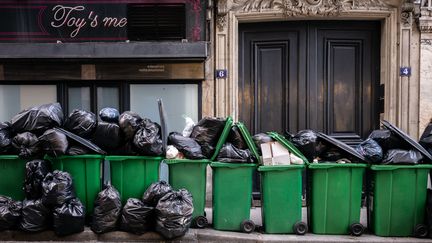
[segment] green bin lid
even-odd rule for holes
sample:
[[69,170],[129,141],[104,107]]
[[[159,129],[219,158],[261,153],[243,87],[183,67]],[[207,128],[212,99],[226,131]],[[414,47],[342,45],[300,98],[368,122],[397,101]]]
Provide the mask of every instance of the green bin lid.
[[367,164],[355,163],[347,163],[341,164],[333,162],[328,162],[330,163],[310,163],[308,166],[309,169],[319,169],[338,168],[344,168],[342,167],[349,168],[364,168],[369,166]]
[[19,159],[18,155],[0,155],[0,160],[6,160],[15,159]]
[[119,161],[131,159],[136,159],[153,160],[161,160],[164,158],[162,157],[143,156],[130,156],[132,155],[126,156],[122,156],[114,155],[112,156],[106,156],[105,158],[106,160]]
[[231,163],[215,162],[211,162],[210,166],[213,167],[219,167],[232,168],[249,167],[256,167],[256,164],[250,163]]
[[227,139],[231,128],[233,123],[233,120],[231,116],[227,117],[225,125],[220,137],[217,144],[215,148],[215,151],[212,157],[211,156],[211,161],[214,161],[218,155],[223,146]]
[[204,163],[209,164],[210,162],[211,161],[206,159],[200,160],[183,159],[166,159],[162,161],[167,164],[172,164],[189,163]]
[[248,147],[256,158],[258,162],[258,164],[262,164],[261,159],[259,155],[258,150],[254,142],[253,141],[252,137],[248,130],[244,124],[240,122],[237,122],[236,125],[239,129],[240,132]]
[[419,164],[417,165],[373,165],[369,168],[372,170],[379,171],[387,171],[401,169],[432,169],[432,164]]
[[270,166],[260,166],[258,167],[258,171],[262,172],[271,171],[281,171],[297,169],[304,169],[305,167],[305,165],[272,165]]
[[49,160],[54,159],[69,159],[73,158],[82,159],[103,159],[104,157],[104,155],[96,154],[85,154],[81,155],[64,155],[57,157],[49,156],[47,155],[46,154],[45,159]]
[[297,148],[297,147],[281,135],[275,132],[268,132],[267,134],[272,138],[279,142],[280,143],[292,153],[301,159],[302,159],[305,165],[309,164],[308,160],[307,159]]

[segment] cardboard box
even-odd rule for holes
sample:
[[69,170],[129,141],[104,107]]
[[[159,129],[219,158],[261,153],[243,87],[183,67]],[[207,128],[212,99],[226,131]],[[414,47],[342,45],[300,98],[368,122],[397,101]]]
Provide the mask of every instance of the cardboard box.
[[271,142],[267,143],[261,144],[261,148],[263,157],[263,164],[266,165],[289,165],[290,163],[290,154],[288,150],[279,143],[277,142]]

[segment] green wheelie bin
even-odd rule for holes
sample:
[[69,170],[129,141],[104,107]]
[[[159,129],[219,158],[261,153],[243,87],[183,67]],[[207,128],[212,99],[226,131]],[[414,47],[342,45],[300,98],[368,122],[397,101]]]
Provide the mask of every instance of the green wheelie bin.
[[146,190],[153,182],[157,182],[159,179],[159,166],[164,157],[140,156],[106,156],[105,160],[109,161],[111,176],[111,184],[119,191],[123,205],[130,198],[141,198],[143,194]]
[[372,173],[371,188],[369,196],[369,215],[370,227],[374,233],[379,236],[410,236],[423,237],[427,236],[428,231],[426,225],[425,219],[428,175],[432,165],[428,164],[420,164],[418,165],[372,165],[370,169]]
[[167,159],[162,162],[166,163],[169,167],[169,182],[172,187],[177,190],[183,188],[187,189],[192,194],[193,198],[194,211],[192,216],[193,220],[192,227],[202,228],[206,227],[208,223],[205,213],[206,191],[206,183],[207,167],[210,162],[215,159],[227,138],[233,122],[232,118],[228,116],[225,126],[216,146],[214,155],[212,156],[211,160],[206,159],[202,160],[178,159]]
[[[324,161],[319,163],[311,163],[307,166],[308,174],[308,222],[310,230],[316,234],[333,234],[338,235],[351,234],[355,236],[360,236],[364,231],[364,226],[360,223],[361,203],[363,184],[363,180],[367,164],[359,163],[337,163],[334,161],[326,162]],[[343,151],[359,162],[363,162],[367,161],[364,157],[356,152],[353,148],[322,133],[317,133],[318,137],[331,144]]]
[[305,234],[308,229],[306,223],[302,222],[302,173],[308,161],[304,156],[293,144],[277,133],[270,132],[269,135],[285,147],[292,153],[303,160],[304,165],[299,165],[293,164],[287,165],[259,166],[258,169],[261,175],[261,184],[262,220],[265,233],[276,234],[288,234],[295,233],[301,235]]
[[87,215],[92,215],[94,206],[94,201],[101,190],[102,184],[101,182],[102,178],[101,172],[102,164],[104,157],[103,155],[78,155],[68,156],[64,155],[56,158],[52,157],[47,157],[47,160],[50,160],[53,166],[53,170],[59,170],[67,172],[72,176],[74,186],[76,194],[85,207]]
[[23,189],[23,184],[25,177],[25,171],[26,161],[20,158],[16,155],[0,155],[0,195],[8,196],[15,200],[23,200],[25,196]]
[[[252,183],[253,173],[256,169],[256,164],[250,163],[232,163],[212,162],[210,165],[213,172],[213,226],[215,230],[240,231],[247,233],[251,233],[255,228],[255,224],[250,218],[250,211],[252,200]],[[259,162],[260,159],[258,152],[246,127],[241,123],[236,124],[245,141],[252,153]]]

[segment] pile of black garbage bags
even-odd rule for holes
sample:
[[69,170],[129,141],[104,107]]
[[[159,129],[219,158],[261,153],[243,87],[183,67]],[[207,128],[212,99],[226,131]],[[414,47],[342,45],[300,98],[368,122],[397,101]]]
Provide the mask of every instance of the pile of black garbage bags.
[[[127,111],[121,114],[115,108],[103,108],[99,114],[99,119],[94,113],[83,110],[73,110],[68,117],[64,117],[62,108],[59,103],[53,103],[34,107],[24,110],[13,117],[11,121],[0,123],[0,154],[18,154],[20,158],[27,159],[42,158],[46,154],[51,156],[70,155],[76,155],[93,153],[86,144],[91,143],[106,151],[110,154],[123,155],[141,155],[158,156],[164,154],[162,140],[161,129],[160,125],[146,118],[141,118],[138,114],[131,111]],[[70,138],[64,130],[68,131],[75,135],[79,136],[79,140]],[[63,128],[63,130],[55,128]],[[79,141],[88,142],[83,143]]]
[[[353,156],[353,153],[346,149],[343,149],[343,142],[332,139],[334,141],[329,141],[323,138],[324,134],[311,130],[303,130],[294,135],[287,133],[284,136],[289,140],[304,154],[308,161],[320,163],[325,162],[355,163],[359,162],[367,162],[371,164],[394,165],[414,165],[430,161],[416,147],[411,144],[402,136],[389,129],[381,129],[372,131],[367,139],[354,147],[356,153],[357,153],[365,159],[360,161],[358,157]],[[425,130],[419,142],[428,152],[432,154],[432,123],[430,123]],[[272,138],[265,134],[261,133],[254,136],[253,139],[259,149],[260,144],[272,141]]]
[[142,199],[133,198],[129,198],[123,208],[121,202],[119,193],[113,186],[109,185],[102,191],[98,195],[95,204],[93,219],[91,225],[91,229],[96,233],[100,234],[120,229],[121,230],[139,235],[151,231],[155,231],[161,234],[164,238],[170,239],[182,236],[187,232],[191,224],[193,209],[192,195],[186,189],[181,189],[177,191],[173,190],[169,184],[164,181],[160,181],[152,184],[144,193]]
[[37,232],[49,229],[53,229],[56,235],[63,236],[83,231],[85,223],[85,208],[75,194],[72,179],[69,173],[56,170],[51,172],[50,162],[43,160],[33,160],[26,163],[26,174],[23,188],[25,195],[25,200],[21,202],[12,200],[10,197],[0,196],[0,230],[16,229],[28,232]]
[[[226,119],[211,117],[205,117],[196,124],[196,125],[188,121],[183,133],[175,132],[169,134],[168,141],[167,155],[166,157],[170,159],[179,159],[183,158],[190,159],[210,159],[215,153],[216,147],[222,134],[226,124]],[[235,163],[252,163],[256,161],[252,155],[237,126],[232,126],[226,142],[225,142],[217,155],[216,160],[220,162]]]

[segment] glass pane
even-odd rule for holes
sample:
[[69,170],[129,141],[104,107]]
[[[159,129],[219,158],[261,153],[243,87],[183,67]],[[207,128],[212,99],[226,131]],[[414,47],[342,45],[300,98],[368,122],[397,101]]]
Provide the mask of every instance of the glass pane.
[[69,87],[68,90],[68,112],[70,113],[75,109],[80,109],[88,111],[91,111],[90,92],[90,87]]
[[159,114],[157,104],[157,99],[161,98],[163,102],[167,117],[167,126],[169,132],[175,131],[182,132],[185,124],[184,118],[181,116],[185,115],[191,117],[196,123],[198,118],[198,84],[170,84],[154,85],[140,84],[138,85],[130,85],[130,104],[131,110],[137,112],[143,117],[149,118],[153,121],[160,123]]
[[108,107],[115,108],[119,110],[119,88],[117,87],[97,87],[97,113],[103,108]]
[[57,89],[56,85],[0,85],[0,121],[6,121],[10,120],[13,116],[24,109],[34,106],[50,103],[57,102]]

